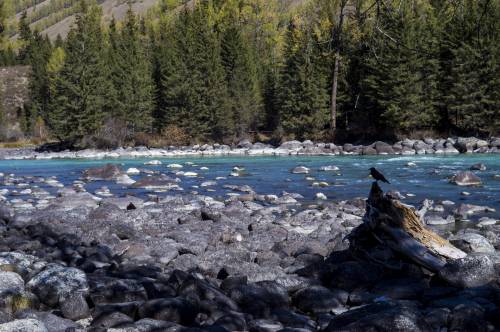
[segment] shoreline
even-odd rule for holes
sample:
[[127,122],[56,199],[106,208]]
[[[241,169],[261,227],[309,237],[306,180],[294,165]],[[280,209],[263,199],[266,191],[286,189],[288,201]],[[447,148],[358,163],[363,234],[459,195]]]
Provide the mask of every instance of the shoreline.
[[87,149],[77,151],[47,152],[37,152],[37,148],[8,148],[0,149],[0,160],[36,160],[59,159],[103,159],[126,158],[152,158],[214,156],[323,156],[356,155],[450,155],[465,153],[500,153],[500,138],[493,137],[487,140],[470,137],[468,138],[457,138],[412,140],[408,139],[391,144],[380,141],[375,142],[369,145],[355,145],[351,144],[337,145],[330,143],[315,143],[311,141],[288,141],[277,147],[268,144],[258,143],[253,144],[247,140],[243,140],[235,146],[216,144],[209,144],[180,147],[157,148],[137,147],[118,148],[111,150]]

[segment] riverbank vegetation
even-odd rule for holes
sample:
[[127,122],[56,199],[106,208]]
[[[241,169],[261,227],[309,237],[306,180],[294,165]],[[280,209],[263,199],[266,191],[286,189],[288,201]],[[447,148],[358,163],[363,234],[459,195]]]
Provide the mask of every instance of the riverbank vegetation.
[[45,136],[80,145],[105,147],[131,143],[148,144],[152,140],[166,144],[214,141],[230,143],[245,137],[259,135],[268,139],[360,140],[381,139],[421,132],[487,136],[497,134],[500,127],[500,2],[481,0],[438,1],[426,0],[399,1],[357,0],[300,1],[298,5],[285,7],[282,1],[248,0],[190,1],[187,6],[175,1],[164,1],[149,15],[138,17],[130,9],[123,21],[104,25],[100,8],[91,1],[80,1],[76,21],[67,38],[52,41],[30,28],[28,15],[22,15],[19,26],[19,49],[15,51],[3,47],[0,65],[26,64],[31,66],[30,100],[23,109],[23,126],[27,136]]

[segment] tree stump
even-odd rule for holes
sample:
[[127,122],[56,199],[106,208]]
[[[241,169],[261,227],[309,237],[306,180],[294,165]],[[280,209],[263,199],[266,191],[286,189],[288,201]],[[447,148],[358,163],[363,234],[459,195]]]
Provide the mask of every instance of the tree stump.
[[364,223],[352,232],[348,237],[350,241],[350,246],[353,252],[361,252],[375,262],[393,267],[370,254],[370,249],[365,246],[369,241],[374,240],[378,243],[386,246],[397,253],[432,272],[439,272],[449,259],[456,259],[465,257],[466,253],[455,247],[449,242],[425,227],[423,222],[415,210],[411,207],[402,203],[398,200],[392,199],[389,195],[385,195],[376,182],[373,182],[367,202],[366,212],[363,218]]

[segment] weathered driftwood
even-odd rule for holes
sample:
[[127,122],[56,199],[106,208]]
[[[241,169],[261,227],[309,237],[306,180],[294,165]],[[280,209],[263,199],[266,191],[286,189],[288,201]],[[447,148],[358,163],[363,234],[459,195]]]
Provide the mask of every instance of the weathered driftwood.
[[[367,242],[358,237],[369,234],[380,243],[388,247],[399,254],[411,260],[415,263],[433,272],[439,271],[446,263],[447,259],[455,259],[465,257],[466,253],[455,247],[446,240],[425,227],[420,217],[414,209],[384,194],[376,182],[374,182],[371,189],[367,202],[366,213],[364,217],[364,223],[361,230],[354,232],[350,238],[351,244],[355,249],[363,251],[365,255],[372,256],[367,250],[357,247],[358,243]],[[372,257],[371,258],[379,263],[384,263]]]

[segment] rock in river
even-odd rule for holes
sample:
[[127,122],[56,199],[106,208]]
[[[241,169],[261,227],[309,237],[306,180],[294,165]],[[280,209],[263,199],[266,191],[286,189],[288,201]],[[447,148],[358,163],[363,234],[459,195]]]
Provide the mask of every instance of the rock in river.
[[470,170],[472,170],[485,171],[487,169],[485,165],[486,164],[480,163],[479,163],[472,165],[470,168]]
[[473,173],[469,171],[464,171],[466,172],[460,172],[452,177],[451,182],[460,186],[469,186],[480,185],[482,184],[481,180],[478,176]]
[[165,175],[161,175],[157,176],[147,176],[142,178],[135,182],[132,186],[134,188],[142,188],[151,190],[162,189],[169,189],[178,188],[177,180],[169,177]]
[[83,176],[86,180],[90,181],[103,180],[113,180],[122,173],[122,169],[118,166],[114,164],[107,164],[101,167],[92,168],[88,169],[83,172]]
[[296,166],[292,171],[293,174],[308,174],[310,171],[310,169],[304,166]]

